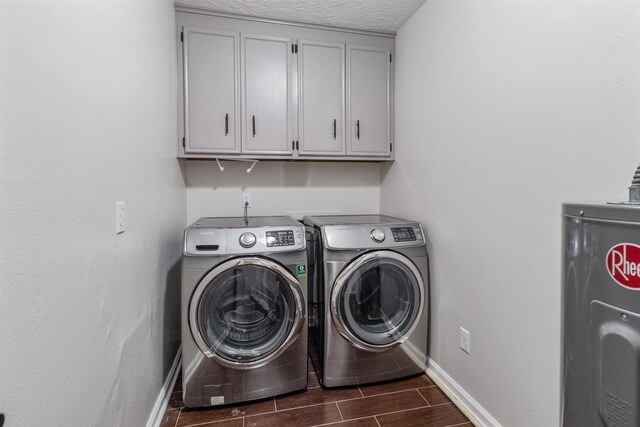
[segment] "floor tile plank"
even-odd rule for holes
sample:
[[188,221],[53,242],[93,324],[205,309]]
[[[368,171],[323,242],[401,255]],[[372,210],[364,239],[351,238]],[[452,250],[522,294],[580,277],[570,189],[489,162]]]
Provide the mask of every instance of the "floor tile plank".
[[417,390],[406,391],[373,396],[339,402],[337,403],[342,415],[345,420],[360,418],[397,411],[405,410],[428,406],[427,403]]
[[404,427],[445,427],[467,422],[467,418],[451,403],[440,405],[427,407],[384,415],[380,415],[376,417],[381,427],[392,427],[400,425]]
[[342,419],[335,403],[327,403],[329,404],[316,405],[302,408],[280,411],[272,413],[246,417],[245,420],[245,427],[281,427],[286,426],[307,427],[341,421]]

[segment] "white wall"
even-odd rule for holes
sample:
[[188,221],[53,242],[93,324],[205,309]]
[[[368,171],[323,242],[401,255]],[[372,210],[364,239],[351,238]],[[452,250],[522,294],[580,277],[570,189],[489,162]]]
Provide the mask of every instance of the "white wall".
[[[561,202],[583,200],[623,200],[640,157],[640,3],[633,1],[470,1],[430,0],[404,25],[398,34],[396,56],[396,163],[382,171],[381,212],[419,220],[426,226],[432,271],[432,310],[431,357],[503,426],[550,426],[559,424],[561,252]],[[460,351],[458,339],[460,325],[471,331],[471,355]]]
[[[169,1],[113,1],[0,2],[0,356],[0,412],[6,413],[6,426],[117,426],[144,426],[179,346],[179,267],[181,234],[186,222],[185,183],[176,158],[176,62],[173,3]],[[115,236],[115,201],[127,203],[127,232]]]
[[187,215],[189,224],[204,216],[243,216],[242,191],[251,193],[252,205],[247,214],[255,216],[266,215],[290,215],[300,220],[305,215],[379,213],[380,163],[279,162],[259,162],[249,174],[245,173],[251,163],[222,161],[224,172],[220,171],[216,163],[209,161],[188,161],[186,165],[187,189]]

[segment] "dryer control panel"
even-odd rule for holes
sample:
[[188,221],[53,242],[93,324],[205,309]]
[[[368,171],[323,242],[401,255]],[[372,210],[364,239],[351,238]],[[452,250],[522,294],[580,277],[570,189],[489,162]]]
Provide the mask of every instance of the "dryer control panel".
[[425,242],[421,226],[417,223],[407,223],[403,224],[374,224],[370,225],[364,224],[330,225],[323,226],[323,234],[325,246],[330,249],[369,249],[403,247],[418,246],[424,245]]

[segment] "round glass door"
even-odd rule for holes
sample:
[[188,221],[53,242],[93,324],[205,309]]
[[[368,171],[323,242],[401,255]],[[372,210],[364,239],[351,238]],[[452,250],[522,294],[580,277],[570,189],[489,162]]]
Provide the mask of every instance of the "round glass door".
[[402,255],[389,251],[379,251],[366,254],[357,259],[344,270],[337,278],[332,292],[331,305],[334,324],[340,333],[353,344],[362,349],[374,351],[380,351],[399,344],[406,340],[417,324],[423,311],[424,301],[423,281],[419,272],[410,260]]
[[216,358],[223,365],[235,367],[254,367],[263,365],[284,351],[301,331],[305,316],[302,289],[294,276],[278,264],[262,258],[242,258],[229,261],[209,272],[201,281],[194,292],[190,306],[190,327],[196,343],[207,356]]

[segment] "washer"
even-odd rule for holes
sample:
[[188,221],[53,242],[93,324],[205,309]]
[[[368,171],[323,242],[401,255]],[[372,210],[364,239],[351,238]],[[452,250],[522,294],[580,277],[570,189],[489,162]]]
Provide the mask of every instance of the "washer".
[[329,387],[369,383],[400,378],[425,371],[428,336],[428,258],[422,227],[417,223],[380,215],[356,216],[310,216],[303,218],[307,228],[310,274],[310,300],[309,305],[310,353],[322,385]]
[[307,327],[306,323],[307,269],[304,227],[292,217],[278,217],[228,218],[201,218],[185,230],[184,239],[181,294],[183,399],[186,407],[221,405],[263,398],[307,388]]

